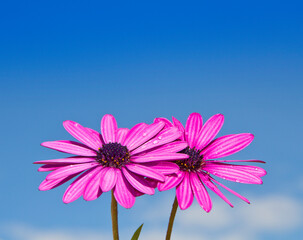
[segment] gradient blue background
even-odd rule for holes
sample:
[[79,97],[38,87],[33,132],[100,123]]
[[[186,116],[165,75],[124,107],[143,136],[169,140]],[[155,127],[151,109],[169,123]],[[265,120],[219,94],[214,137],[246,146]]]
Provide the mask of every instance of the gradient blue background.
[[[181,233],[192,239],[208,238],[217,239],[251,239],[298,239],[303,233],[302,207],[303,203],[302,148],[303,33],[302,1],[254,1],[79,1],[8,1],[0,3],[0,55],[1,157],[0,180],[1,196],[0,213],[0,240],[40,240],[53,239],[68,240],[84,234],[87,240],[110,239],[111,230],[109,206],[111,194],[105,194],[96,201],[86,202],[81,199],[66,206],[61,199],[67,185],[45,192],[38,192],[38,186],[47,174],[37,172],[33,161],[62,157],[64,154],[40,147],[41,142],[51,140],[72,139],[62,126],[63,120],[72,120],[99,131],[101,117],[108,112],[116,117],[119,127],[130,127],[139,122],[152,122],[155,117],[176,117],[184,123],[191,112],[201,112],[205,121],[215,113],[225,114],[225,123],[219,136],[232,133],[249,132],[255,134],[255,140],[248,148],[234,155],[233,159],[261,159],[268,163],[262,166],[269,171],[262,186],[243,185],[225,182],[229,186],[252,200],[253,204],[246,205],[236,198],[227,194],[235,206],[230,215],[243,208],[243,215],[247,211],[255,211],[255,219],[268,217],[269,228],[262,229],[258,228],[232,236],[239,231],[235,225],[230,226],[213,223],[214,228],[184,222],[186,211],[178,212],[174,239],[182,239]],[[174,191],[164,192],[138,198],[134,207],[130,210],[120,209],[120,223],[121,239],[130,239],[130,235],[141,223],[146,222],[140,239],[163,239]],[[264,211],[257,212],[258,206],[264,205],[265,199],[270,200],[282,199],[267,213],[268,205],[264,206]],[[198,207],[198,214],[206,218],[211,216]],[[217,196],[211,194],[216,212],[216,203],[221,204]],[[283,230],[280,226],[285,226],[285,219],[292,224]],[[223,209],[230,207],[226,204]]]

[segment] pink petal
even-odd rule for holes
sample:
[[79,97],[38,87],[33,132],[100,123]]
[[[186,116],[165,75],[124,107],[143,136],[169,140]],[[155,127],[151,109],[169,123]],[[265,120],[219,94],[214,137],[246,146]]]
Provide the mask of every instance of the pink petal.
[[240,165],[228,164],[220,163],[216,163],[215,162],[207,164],[208,167],[212,167],[213,166],[217,167],[218,166],[222,166],[226,168],[231,168],[247,172],[253,175],[260,177],[265,176],[267,173],[264,169],[256,166]]
[[117,142],[123,145],[123,144],[127,134],[128,134],[129,130],[130,129],[124,128],[120,128],[117,130],[116,137],[116,142]]
[[65,203],[69,203],[76,200],[77,199],[83,194],[85,187],[90,178],[94,175],[94,173],[96,170],[96,168],[93,168],[80,175],[66,190],[63,197],[63,202]]
[[161,122],[154,123],[144,128],[144,131],[141,131],[137,133],[137,134],[133,136],[134,139],[126,145],[129,150],[131,151],[139,146],[143,144],[152,138],[162,130],[163,128],[165,124],[165,123],[161,121]]
[[103,167],[102,166],[98,166],[100,167],[97,167],[95,173],[90,179],[87,183],[83,195],[84,200],[89,201],[95,200],[96,199],[102,194],[102,190],[100,188],[100,181]]
[[88,130],[98,145],[99,146],[101,147],[104,143],[102,139],[102,137],[100,133],[90,128],[86,128],[87,132]]
[[96,162],[94,163],[87,163],[74,165],[70,165],[62,167],[54,171],[47,175],[46,179],[49,180],[61,178],[66,177],[73,174],[79,173],[90,168],[92,168],[99,165],[100,164]]
[[259,176],[257,177],[262,177],[266,175],[267,173],[264,169],[256,166],[243,166],[237,165],[239,166],[235,166],[236,169],[245,171],[254,175]]
[[185,172],[181,171],[180,170],[177,174],[173,174],[168,176],[165,176],[165,182],[163,183],[159,182],[158,185],[158,190],[161,191],[165,191],[173,188],[177,186],[183,179],[184,178]]
[[40,184],[39,189],[40,191],[44,191],[52,189],[57,187],[63,184],[68,181],[74,177],[78,175],[79,174],[74,174],[67,177],[53,180],[46,180],[46,179]]
[[221,183],[212,178],[212,181],[216,183],[227,190],[228,191],[235,195],[241,199],[249,204],[250,204],[250,201],[241,195],[227,187]]
[[103,192],[106,192],[111,190],[115,185],[117,181],[117,173],[116,169],[111,167],[106,167],[108,168],[105,168],[103,173],[101,177],[100,184],[100,186]]
[[81,157],[68,157],[70,158],[57,159],[47,160],[43,160],[34,162],[34,164],[47,164],[51,165],[70,164],[76,164],[81,163],[94,162],[95,160],[95,158]]
[[158,181],[157,180],[145,177],[143,178],[148,182],[149,186],[153,187],[151,188],[156,188],[158,183],[160,182]]
[[46,164],[42,166],[38,169],[39,172],[43,172],[52,171],[56,170],[65,166],[68,166],[65,164]]
[[201,180],[206,186],[220,197],[227,203],[232,207],[234,206],[231,203],[217,187],[216,185],[212,183],[208,176],[207,176],[203,173],[198,173],[199,176]]
[[218,177],[228,180],[242,183],[253,184],[262,184],[262,179],[245,171],[240,170],[233,168],[229,166],[211,164],[207,164],[203,166],[203,170],[208,172]]
[[197,149],[202,149],[210,143],[218,133],[223,125],[224,121],[224,116],[221,114],[217,114],[208,119],[207,121],[202,128],[197,139],[196,144]]
[[145,194],[139,191],[134,188],[133,189],[132,192],[133,190],[133,194],[136,198],[137,197],[144,195]]
[[188,208],[192,204],[193,200],[193,194],[189,178],[189,173],[187,172],[185,172],[183,180],[176,188],[176,195],[180,209],[184,210]]
[[144,131],[149,125],[145,123],[140,123],[131,128],[125,138],[124,142],[121,143],[122,145],[127,146],[131,146],[136,140],[136,136],[143,133]]
[[221,163],[228,162],[252,162],[261,163],[265,163],[264,161],[258,160],[208,160],[205,162],[210,163],[212,162],[213,163],[219,162],[217,163],[223,162]]
[[202,117],[199,113],[193,113],[191,114],[190,114],[187,120],[185,128],[185,136],[186,140],[188,143],[190,148],[192,148],[194,147],[199,133],[202,127],[203,122]]
[[135,201],[135,192],[133,188],[128,182],[123,175],[121,171],[122,170],[117,169],[117,180],[116,185],[114,189],[114,195],[118,203],[122,206],[126,208],[130,208],[134,205]]
[[136,189],[141,192],[149,195],[153,195],[155,192],[154,188],[152,188],[148,182],[142,177],[140,177],[137,175],[133,173],[128,171],[127,169],[123,167],[122,169],[122,173],[123,173],[125,177],[132,186]]
[[153,149],[152,153],[164,152],[167,153],[167,152],[171,153],[175,153],[179,152],[184,149],[188,146],[187,142],[183,141],[175,141],[161,146],[157,148]]
[[185,141],[185,130],[181,122],[177,119],[173,117],[172,116],[174,126],[178,128],[181,133],[182,133],[180,137],[180,140]]
[[199,204],[206,212],[210,212],[210,211],[212,207],[212,202],[210,197],[206,189],[196,173],[191,173],[190,176],[190,181],[192,189],[196,199]]
[[160,162],[148,162],[143,165],[151,168],[156,171],[160,172],[160,173],[165,175],[170,174],[171,174],[179,172],[179,166],[176,164],[172,162],[162,161],[158,161]]
[[216,139],[209,144],[206,148],[202,150],[201,154],[203,155],[205,160],[208,159],[218,158],[227,156],[235,153],[241,150],[247,146],[251,143],[254,137],[252,134],[247,133],[244,133],[240,134],[235,134],[223,136]]
[[103,139],[106,144],[112,142],[116,142],[116,133],[117,129],[118,129],[116,120],[115,119],[112,115],[108,114],[105,114],[101,121],[101,131]]
[[43,142],[41,145],[45,147],[53,149],[59,151],[67,153],[74,154],[82,156],[96,156],[96,152],[93,150],[80,143],[75,142],[73,141],[69,141],[61,140],[59,141],[55,141]]
[[64,121],[63,124],[64,128],[74,137],[81,142],[87,146],[97,151],[102,145],[98,144],[95,139],[94,135],[92,135],[88,129],[82,126],[78,123],[68,120],[66,121]]
[[151,153],[143,155],[133,156],[130,157],[131,162],[139,163],[148,162],[158,161],[167,160],[187,159],[188,157],[188,155],[187,154],[177,153],[165,153],[167,154],[161,153],[155,153],[154,155],[152,151]]
[[154,121],[154,123],[161,122],[161,121],[165,123],[164,129],[171,127],[173,127],[173,125],[168,119],[164,118],[155,118]]
[[177,128],[173,127],[174,128],[168,128],[160,132],[158,135],[142,145],[131,152],[132,154],[132,155],[148,150],[153,148],[158,147],[171,142],[179,138],[181,135],[180,131]]
[[148,167],[138,164],[129,164],[124,166],[130,171],[145,177],[151,178],[156,180],[161,181],[163,182],[165,179],[164,175]]

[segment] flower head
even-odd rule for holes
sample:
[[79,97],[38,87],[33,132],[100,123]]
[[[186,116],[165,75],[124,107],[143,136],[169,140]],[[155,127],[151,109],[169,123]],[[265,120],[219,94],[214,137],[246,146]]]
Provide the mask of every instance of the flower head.
[[254,184],[262,184],[261,176],[266,175],[266,171],[260,167],[244,165],[228,164],[226,163],[245,162],[265,162],[258,160],[216,160],[217,158],[226,157],[241,150],[250,144],[255,136],[249,133],[233,134],[224,136],[214,139],[217,134],[220,130],[224,122],[224,118],[222,114],[213,115],[203,126],[202,116],[197,113],[192,113],[188,118],[185,128],[176,118],[173,118],[173,124],[169,122],[166,126],[172,125],[176,126],[183,133],[179,140],[188,142],[188,147],[180,152],[188,155],[187,159],[175,160],[180,169],[177,173],[166,176],[165,183],[158,183],[158,190],[163,191],[176,187],[176,195],[180,209],[186,209],[192,204],[194,196],[202,208],[207,212],[211,211],[212,203],[205,186],[219,196],[226,202],[233,207],[229,200],[224,196],[217,186],[217,184],[240,198],[248,203],[247,199],[217,181],[214,176],[227,180],[241,183]]
[[178,152],[186,147],[187,143],[183,141],[173,142],[180,137],[182,133],[175,127],[164,128],[165,124],[162,120],[150,125],[143,123],[138,124],[129,130],[125,128],[118,128],[114,117],[108,114],[103,117],[101,123],[101,134],[94,130],[84,127],[79,124],[72,121],[65,121],[63,124],[66,130],[75,138],[82,143],[64,140],[45,142],[41,144],[42,146],[66,153],[74,154],[76,156],[60,159],[46,160],[34,162],[37,164],[44,164],[38,171],[51,171],[40,185],[39,190],[49,190],[59,186],[73,178],[78,176],[69,186],[64,193],[63,200],[65,203],[69,203],[77,199],[81,196],[88,201],[96,199],[103,193],[113,189],[114,195],[119,204],[126,208],[132,207],[135,201],[135,197],[144,194],[154,194],[155,183],[164,181],[165,174],[171,174],[178,171],[178,166],[174,163],[161,160],[182,159],[188,156]]

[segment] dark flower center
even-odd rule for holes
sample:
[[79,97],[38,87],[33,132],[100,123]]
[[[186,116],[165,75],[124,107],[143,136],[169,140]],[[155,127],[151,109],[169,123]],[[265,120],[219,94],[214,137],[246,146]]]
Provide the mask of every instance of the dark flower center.
[[107,143],[109,144],[105,144],[98,150],[96,160],[98,162],[103,166],[106,167],[111,167],[120,168],[129,162],[130,155],[128,150],[127,147],[123,146],[119,143]]
[[175,161],[180,168],[180,170],[189,172],[198,171],[204,163],[203,157],[204,156],[200,155],[201,150],[198,150],[194,148],[191,148],[187,147],[187,148],[181,151],[181,153],[185,153],[185,154],[189,155],[189,158],[187,159]]

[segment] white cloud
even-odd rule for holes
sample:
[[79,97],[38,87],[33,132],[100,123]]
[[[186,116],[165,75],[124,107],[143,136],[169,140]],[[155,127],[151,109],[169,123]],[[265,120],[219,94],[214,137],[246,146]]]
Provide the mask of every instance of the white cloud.
[[[189,208],[183,211],[178,209],[173,232],[173,239],[208,239],[231,240],[237,240],[244,239],[248,240],[260,238],[264,233],[272,234],[287,233],[300,228],[303,224],[303,209],[302,202],[294,197],[278,194],[274,195],[273,194],[261,197],[250,197],[252,204],[248,204],[238,201],[233,209],[215,195],[213,198],[213,208],[210,213],[206,213],[196,202]],[[154,206],[152,214],[147,213],[146,216],[151,216],[148,223],[146,222],[145,227],[157,221],[162,224],[168,221],[171,203],[172,200],[163,198],[162,201],[157,202],[157,206]],[[163,237],[165,233],[165,228],[160,235]],[[163,225],[154,226],[157,230]],[[155,211],[155,209],[160,209],[160,211]]]
[[111,235],[105,234],[99,232],[95,232],[87,230],[78,230],[72,229],[74,230],[62,229],[40,229],[31,227],[31,226],[19,223],[13,224],[8,224],[2,227],[4,230],[3,232],[11,238],[18,240],[55,240],[84,240],[82,239],[89,240],[106,240],[111,238]]
[[224,203],[217,201],[213,202],[214,207],[210,213],[206,213],[197,203],[195,203],[189,208],[183,211],[181,209],[178,213],[176,221],[177,222],[187,227],[194,226],[192,227],[197,227],[201,226],[209,228],[213,228],[217,229],[219,227],[224,227],[230,224],[231,219],[230,219],[229,206]]
[[258,199],[258,203],[253,205],[246,210],[242,208],[236,213],[248,224],[249,223],[250,228],[258,230],[271,231],[282,232],[291,230],[296,228],[302,224],[302,203],[295,199],[287,196],[279,195],[273,195]]
[[[261,238],[264,233],[275,235],[275,234],[288,233],[294,230],[302,229],[303,221],[303,207],[301,201],[293,197],[278,194],[262,197],[250,197],[253,203],[250,205],[238,202],[234,208],[230,208],[227,204],[218,198],[214,198],[213,206],[213,210],[209,213],[204,212],[196,202],[188,209],[183,211],[178,210],[172,237],[173,240],[185,240],[183,239],[198,240],[214,239],[223,240],[252,240]],[[28,225],[17,223],[0,227],[0,234],[5,233],[10,239],[19,240],[96,240],[103,240],[112,239],[110,229],[105,232],[80,229],[40,229]],[[140,239],[149,240],[164,239],[168,217],[170,211],[171,199],[165,198],[159,198],[153,208],[153,215],[146,211],[138,210],[131,214],[141,219],[145,219],[143,228]],[[129,229],[120,229],[121,237],[130,235]],[[128,226],[126,222],[123,226]]]
[[300,227],[303,223],[302,212],[303,214],[302,203],[298,200],[289,196],[279,195],[270,195],[265,197],[260,197],[253,199],[253,204],[249,205],[242,204],[233,208],[231,208],[223,202],[216,199],[213,204],[215,207],[210,213],[206,214],[202,210],[198,204],[193,205],[188,211],[180,211],[176,223],[177,227],[182,228],[187,228],[192,229],[192,232],[197,232],[197,229],[201,229],[201,232],[207,231],[212,239],[222,239],[226,240],[231,239],[249,239],[247,238],[256,239],[261,234],[265,232],[275,234],[289,232]]

